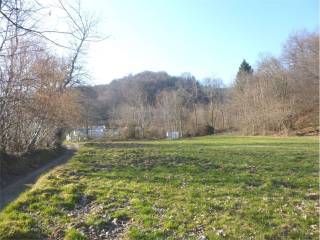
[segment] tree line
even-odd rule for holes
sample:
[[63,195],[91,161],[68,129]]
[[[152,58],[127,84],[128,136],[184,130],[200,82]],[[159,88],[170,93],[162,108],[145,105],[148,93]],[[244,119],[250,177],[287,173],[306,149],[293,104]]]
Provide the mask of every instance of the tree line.
[[233,113],[234,121],[233,125],[246,134],[262,134],[275,133],[288,134],[293,131],[297,133],[301,132],[319,132],[319,33],[311,33],[303,31],[292,35],[288,38],[283,47],[281,55],[278,58],[270,56],[263,57],[259,60],[255,71],[242,64],[237,77],[235,83],[230,92],[230,106]]
[[291,35],[283,46],[280,57],[264,56],[260,58],[254,69],[244,60],[240,66],[235,80],[231,86],[226,87],[220,79],[212,78],[207,78],[200,81],[187,72],[179,76],[171,76],[164,72],[144,72],[115,80],[109,84],[91,87],[85,87],[81,89],[82,113],[88,125],[105,124],[112,128],[121,129],[122,136],[126,138],[153,138],[164,137],[167,131],[177,131],[183,136],[193,136],[209,134],[220,132],[236,131],[242,134],[252,135],[281,134],[302,134],[318,132],[319,110],[319,33],[304,31]]
[[[40,148],[58,146],[64,138],[65,130],[74,126],[74,121],[80,118],[79,109],[75,99],[74,87],[79,84],[84,74],[81,62],[81,55],[88,42],[94,40],[93,32],[96,21],[83,13],[80,2],[71,5],[65,1],[57,0],[54,5],[46,6],[38,1],[8,0],[0,0],[0,7],[0,142],[0,154],[20,154]],[[50,20],[51,11],[58,13],[59,17],[64,20],[65,27],[56,29],[45,23]]]

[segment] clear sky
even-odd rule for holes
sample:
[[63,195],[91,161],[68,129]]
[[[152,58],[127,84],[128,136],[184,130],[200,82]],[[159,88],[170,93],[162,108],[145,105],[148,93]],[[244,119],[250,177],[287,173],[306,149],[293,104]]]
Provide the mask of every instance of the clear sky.
[[311,31],[317,30],[319,26],[319,4],[317,0],[83,0],[83,4],[89,11],[93,11],[101,20],[98,31],[104,35],[111,35],[108,39],[102,42],[93,44],[88,51],[87,67],[92,76],[91,84],[103,84],[124,76],[130,73],[134,74],[145,70],[158,71],[165,71],[173,75],[179,75],[184,72],[190,72],[199,80],[208,76],[220,77],[227,84],[231,82],[236,74],[241,61],[245,58],[253,67],[261,54],[279,55],[282,45],[290,34],[296,31],[305,29]]

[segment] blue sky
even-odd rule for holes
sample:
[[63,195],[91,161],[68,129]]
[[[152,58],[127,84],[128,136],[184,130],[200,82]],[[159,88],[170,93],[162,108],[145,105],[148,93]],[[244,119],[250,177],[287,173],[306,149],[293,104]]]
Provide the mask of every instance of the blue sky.
[[84,5],[89,11],[93,11],[101,20],[98,31],[104,35],[112,35],[108,39],[102,42],[93,44],[88,51],[87,67],[92,76],[91,84],[103,84],[131,73],[137,73],[145,70],[160,71],[165,71],[173,75],[179,75],[184,72],[190,72],[199,80],[208,76],[220,77],[226,84],[231,82],[236,74],[241,61],[245,58],[253,67],[261,54],[279,55],[282,45],[291,33],[305,29],[314,32],[319,26],[319,4],[317,0],[83,0]]

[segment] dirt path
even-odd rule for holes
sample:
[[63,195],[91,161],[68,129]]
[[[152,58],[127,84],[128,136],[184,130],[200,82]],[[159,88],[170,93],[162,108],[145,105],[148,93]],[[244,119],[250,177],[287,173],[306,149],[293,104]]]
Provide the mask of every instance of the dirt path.
[[51,169],[59,165],[64,163],[73,156],[77,148],[78,147],[74,147],[68,146],[66,151],[63,155],[52,161],[40,168],[32,172],[18,180],[14,182],[8,186],[2,189],[0,189],[0,210],[2,210],[7,204],[15,199],[19,196],[19,194],[26,190],[27,188],[32,186],[37,180],[39,176],[47,172]]

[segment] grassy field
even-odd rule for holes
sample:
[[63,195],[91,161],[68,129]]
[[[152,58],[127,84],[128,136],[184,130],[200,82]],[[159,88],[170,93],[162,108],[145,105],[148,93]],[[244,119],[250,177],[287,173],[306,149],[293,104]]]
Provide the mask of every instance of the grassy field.
[[253,137],[215,136],[173,141],[120,142],[116,143],[88,143],[66,164],[41,177],[35,186],[23,194],[0,213],[0,239],[203,239],[318,239],[319,194],[318,185],[318,140],[314,138],[292,137],[288,138],[272,137]]

